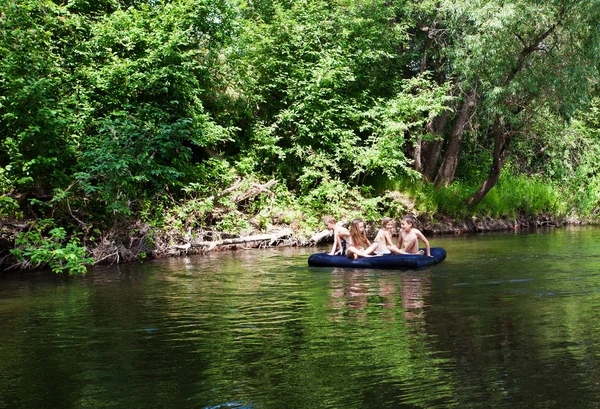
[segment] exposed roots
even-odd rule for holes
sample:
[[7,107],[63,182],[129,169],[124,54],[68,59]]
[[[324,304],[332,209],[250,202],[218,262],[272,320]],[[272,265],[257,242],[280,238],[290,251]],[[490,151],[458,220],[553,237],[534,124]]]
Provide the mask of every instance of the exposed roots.
[[144,258],[153,252],[149,244],[151,231],[148,225],[140,223],[136,224],[125,228],[116,226],[103,235],[99,244],[90,250],[90,252],[95,261],[94,264],[106,263],[113,264],[132,261]]

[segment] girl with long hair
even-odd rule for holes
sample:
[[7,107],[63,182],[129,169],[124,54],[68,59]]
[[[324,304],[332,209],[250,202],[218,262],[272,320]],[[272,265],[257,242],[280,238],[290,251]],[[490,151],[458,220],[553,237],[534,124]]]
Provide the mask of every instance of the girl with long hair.
[[358,218],[351,221],[350,232],[345,238],[347,243],[346,256],[352,259],[356,259],[360,257],[372,257],[372,253],[377,247],[377,243],[371,244],[367,237],[363,220]]

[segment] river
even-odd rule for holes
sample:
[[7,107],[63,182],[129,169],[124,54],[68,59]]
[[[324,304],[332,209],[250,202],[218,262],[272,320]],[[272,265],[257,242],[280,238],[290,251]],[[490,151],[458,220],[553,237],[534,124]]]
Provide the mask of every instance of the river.
[[307,258],[314,248],[247,250],[92,268],[85,277],[69,277],[45,272],[0,274],[0,409],[43,408],[193,408],[216,409],[245,408],[598,408],[600,400],[600,227],[570,227],[546,230],[431,237],[432,246],[445,248],[449,257],[440,264],[417,271],[353,270],[307,267]]

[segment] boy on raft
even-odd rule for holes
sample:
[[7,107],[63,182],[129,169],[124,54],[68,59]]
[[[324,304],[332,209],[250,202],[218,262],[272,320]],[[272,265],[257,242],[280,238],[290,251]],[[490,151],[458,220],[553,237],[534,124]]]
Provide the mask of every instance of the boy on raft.
[[347,243],[345,239],[341,238],[340,235],[344,237],[350,234],[347,229],[342,226],[337,224],[337,222],[335,218],[331,216],[325,216],[323,220],[327,230],[333,231],[334,242],[331,251],[327,254],[332,255],[341,255],[345,256],[346,254]]
[[[389,248],[395,254],[417,254],[421,255],[425,254],[431,258],[430,249],[430,244],[421,231],[413,227],[415,223],[415,217],[408,215],[402,218],[400,234],[396,249]],[[426,253],[419,249],[419,240],[422,240],[426,248]]]

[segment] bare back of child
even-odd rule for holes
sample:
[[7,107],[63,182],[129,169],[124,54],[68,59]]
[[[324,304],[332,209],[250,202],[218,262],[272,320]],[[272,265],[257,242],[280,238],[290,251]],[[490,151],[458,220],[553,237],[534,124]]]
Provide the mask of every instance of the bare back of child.
[[345,238],[350,234],[348,230],[339,224],[337,222],[335,218],[331,216],[325,216],[323,220],[325,225],[327,229],[333,232],[333,236],[334,240],[333,245],[331,251],[327,254],[332,255],[345,255],[346,251],[347,244]]

